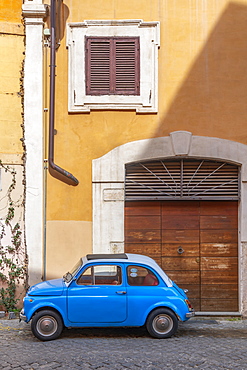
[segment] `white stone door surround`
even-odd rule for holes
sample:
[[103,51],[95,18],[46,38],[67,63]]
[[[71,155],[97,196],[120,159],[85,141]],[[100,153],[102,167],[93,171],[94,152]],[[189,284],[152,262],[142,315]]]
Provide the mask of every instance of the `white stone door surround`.
[[125,165],[130,163],[149,160],[154,160],[174,158],[178,157],[220,160],[232,163],[241,166],[241,182],[240,187],[241,195],[241,199],[239,203],[239,302],[240,312],[243,316],[247,316],[247,145],[232,141],[218,138],[210,137],[196,136],[189,132],[185,131],[176,131],[165,137],[146,139],[127,143],[115,148],[100,158],[93,160],[93,253],[115,253],[124,251],[124,195]]

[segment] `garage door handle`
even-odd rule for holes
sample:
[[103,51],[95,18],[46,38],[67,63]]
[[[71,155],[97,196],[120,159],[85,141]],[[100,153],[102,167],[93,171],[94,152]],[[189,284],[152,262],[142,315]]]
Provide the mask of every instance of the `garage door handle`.
[[116,293],[121,295],[126,294],[126,291],[117,291]]

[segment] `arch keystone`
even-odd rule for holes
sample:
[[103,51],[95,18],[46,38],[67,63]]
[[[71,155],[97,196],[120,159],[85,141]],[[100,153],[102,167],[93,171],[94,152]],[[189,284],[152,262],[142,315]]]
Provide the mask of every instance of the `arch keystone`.
[[191,144],[192,138],[192,133],[187,131],[177,131],[170,133],[171,143],[172,141],[172,146],[174,153],[175,156],[181,156],[188,155],[190,151]]

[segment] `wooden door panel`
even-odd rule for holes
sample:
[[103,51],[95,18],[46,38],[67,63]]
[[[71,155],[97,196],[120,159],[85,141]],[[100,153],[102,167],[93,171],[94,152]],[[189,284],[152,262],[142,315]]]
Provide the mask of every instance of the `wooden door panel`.
[[200,203],[200,215],[231,215],[237,217],[238,215],[238,204],[237,202],[223,201],[203,201],[201,202]]
[[237,230],[233,230],[201,230],[200,233],[200,239],[201,243],[233,243],[238,241],[238,235]]
[[162,202],[162,209],[161,207],[162,213],[162,217],[168,215],[172,216],[173,215],[183,215],[188,216],[195,215],[199,215],[200,210],[199,207],[199,202],[197,201],[192,201],[194,202],[188,201],[166,201]]
[[171,230],[167,229],[169,230],[162,230],[162,239],[163,243],[174,243],[178,242],[191,243],[199,243],[199,230]]
[[237,257],[238,255],[238,244],[236,243],[201,243],[201,256],[204,257],[220,257]]
[[197,271],[193,270],[188,272],[187,270],[181,270],[178,272],[177,270],[173,271],[169,270],[165,270],[165,271],[171,280],[175,281],[179,286],[182,285],[184,285],[186,289],[186,287],[193,284],[198,285],[200,284],[200,272],[198,269]]
[[125,252],[128,253],[143,254],[149,256],[156,257],[160,257],[161,255],[161,244],[159,243],[155,244],[149,243],[151,244],[140,243],[142,244],[136,243],[126,243],[125,248]]
[[125,242],[128,243],[161,243],[161,230],[126,230],[125,237]]
[[127,229],[137,230],[156,229],[160,230],[161,226],[161,220],[160,216],[126,216],[125,219],[125,224]]
[[142,216],[145,215],[149,216],[154,215],[160,215],[161,213],[161,206],[160,202],[151,202],[137,201],[135,202],[126,202],[125,207],[125,215],[129,216],[138,215]]
[[162,246],[162,256],[177,257],[180,255],[179,251],[183,250],[182,257],[194,257],[192,256],[198,257],[199,255],[199,243],[163,243]]
[[237,218],[235,216],[217,215],[211,215],[209,216],[201,216],[200,219],[200,230],[205,229],[212,230],[223,229],[224,231],[230,229],[234,229],[236,230],[238,226]]
[[183,215],[163,215],[162,218],[162,229],[178,230],[179,229],[194,229],[198,230],[199,228],[199,216],[197,215],[192,215],[188,217],[187,217]]
[[238,297],[238,289],[237,284],[213,284],[209,285],[202,285],[201,288],[201,297],[204,299],[213,299],[211,298],[220,299],[237,299]]
[[235,267],[231,269],[225,270],[215,270],[213,274],[209,271],[207,270],[201,271],[201,284],[234,284],[238,285],[238,275]]
[[[171,202],[168,204],[162,204],[162,267],[167,273],[170,278],[178,284],[180,288],[189,290],[187,294],[195,310],[200,310],[200,282],[199,259],[199,202]],[[179,255],[178,251],[183,251],[183,253]]]
[[230,271],[232,270],[237,271],[238,265],[238,259],[234,257],[218,257],[220,258],[214,257],[201,257],[201,270],[209,270],[209,273],[212,274],[216,271],[220,271],[224,270],[226,271]]
[[194,270],[199,271],[199,262],[197,258],[191,257],[182,258],[178,257],[162,257],[162,269],[163,267],[164,271],[171,270],[176,271],[184,270],[188,270],[188,272],[189,274],[189,271]]
[[237,312],[238,310],[238,300],[234,299],[201,299],[201,311],[212,312]]

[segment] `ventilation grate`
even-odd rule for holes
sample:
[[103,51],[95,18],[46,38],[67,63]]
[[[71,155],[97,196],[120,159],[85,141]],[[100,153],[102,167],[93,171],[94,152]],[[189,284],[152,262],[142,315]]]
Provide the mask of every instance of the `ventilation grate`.
[[235,200],[239,199],[239,167],[235,165],[223,162],[219,162],[203,160],[186,160],[182,159],[178,161],[157,161],[131,164],[126,166],[125,193],[126,200],[165,200],[169,199],[184,200],[197,199],[204,200],[216,199]]

